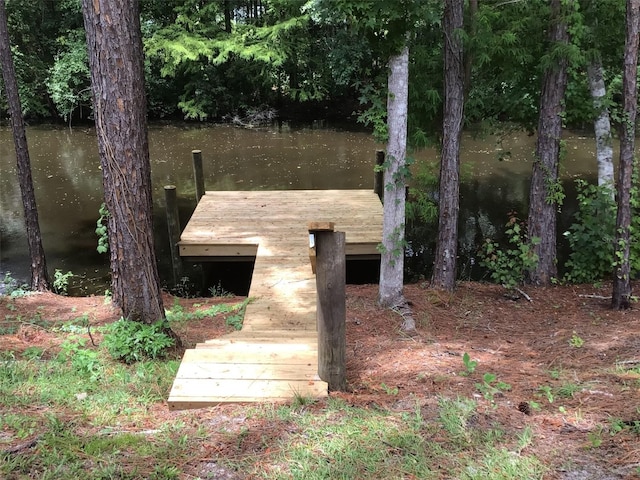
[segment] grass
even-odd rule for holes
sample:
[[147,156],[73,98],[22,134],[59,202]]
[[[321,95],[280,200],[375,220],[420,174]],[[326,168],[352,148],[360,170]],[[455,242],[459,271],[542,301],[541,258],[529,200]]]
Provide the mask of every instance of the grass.
[[[202,478],[193,473],[199,469],[198,452],[213,452],[226,445],[219,455],[204,463],[258,478],[285,479],[384,479],[405,478],[529,479],[542,478],[543,469],[535,458],[522,452],[535,441],[530,431],[513,437],[499,429],[473,426],[478,404],[469,398],[439,398],[436,415],[427,418],[417,400],[413,411],[395,412],[386,409],[353,407],[338,398],[316,403],[296,398],[290,405],[258,405],[243,410],[242,426],[233,430],[233,423],[214,427],[175,416],[149,429],[140,427],[154,421],[148,414],[154,408],[161,408],[177,369],[178,361],[147,361],[126,365],[111,360],[103,350],[84,346],[76,350],[73,358],[63,355],[45,361],[35,350],[28,355],[5,355],[0,375],[0,477],[8,479],[32,478],[51,479],[133,479]],[[13,453],[2,447],[8,438],[15,443],[33,443]],[[80,361],[73,360],[83,350]]]
[[97,350],[97,374],[63,356],[48,361],[32,356],[6,360],[0,372],[0,431],[3,439],[34,440],[35,444],[17,452],[0,454],[0,477],[14,480],[36,476],[43,479],[95,479],[182,478],[187,471],[192,475],[194,452],[212,450],[214,444],[227,444],[227,452],[214,460],[229,471],[238,470],[257,478],[288,479],[374,479],[385,478],[542,479],[543,468],[535,458],[522,453],[534,440],[530,430],[513,437],[494,427],[487,429],[472,426],[477,413],[476,401],[466,398],[439,398],[436,417],[426,419],[418,402],[412,412],[401,412],[353,407],[338,399],[330,399],[321,405],[296,399],[291,405],[258,405],[244,411],[247,419],[241,428],[230,431],[228,425],[213,430],[197,422],[185,423],[178,416],[146,432],[135,425],[149,423],[149,409],[160,404],[166,397],[178,365],[175,361],[149,361],[128,365],[112,362],[103,351]]
[[[426,399],[409,398],[409,407],[397,411],[377,406],[355,407],[334,396],[320,402],[297,394],[289,405],[258,404],[250,407],[229,407],[224,414],[194,412],[181,414],[168,414],[165,402],[180,362],[173,360],[145,360],[128,365],[111,359],[105,347],[96,347],[86,340],[87,316],[82,316],[53,330],[62,340],[57,356],[34,346],[20,352],[0,351],[0,478],[10,480],[28,478],[65,480],[219,478],[245,477],[271,479],[435,479],[446,478],[475,479],[541,479],[545,469],[531,452],[537,440],[530,428],[517,432],[505,425],[477,420],[492,415],[478,406],[481,401],[465,397]],[[217,305],[189,314],[177,303],[166,313],[170,322],[177,323],[218,314],[233,316],[243,312],[246,302],[235,305]],[[387,395],[399,396],[399,389],[381,384]],[[611,422],[620,429],[632,429],[622,421]],[[573,385],[565,384],[568,396],[573,393]],[[487,385],[495,387],[497,379],[491,378]]]

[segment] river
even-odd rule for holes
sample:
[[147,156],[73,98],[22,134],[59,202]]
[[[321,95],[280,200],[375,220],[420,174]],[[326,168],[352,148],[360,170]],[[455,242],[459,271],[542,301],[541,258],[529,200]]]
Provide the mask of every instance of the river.
[[[191,150],[202,149],[205,177],[205,189],[210,190],[300,189],[337,189],[372,188],[375,150],[381,147],[368,133],[323,127],[294,128],[287,125],[261,129],[246,129],[223,125],[201,127],[173,126],[150,126],[149,135],[154,203],[155,235],[162,281],[168,285],[170,273],[164,204],[163,185],[174,184],[178,189],[181,220],[184,225],[195,205],[195,188],[192,173]],[[56,269],[73,272],[76,293],[91,293],[108,283],[108,257],[97,253],[95,227],[102,198],[102,182],[95,132],[92,128],[30,127],[27,133],[44,247],[50,272]],[[509,209],[525,213],[535,137],[516,132],[503,138],[464,136],[461,157],[463,176],[461,191],[461,237],[470,239],[462,242],[470,252],[475,248],[472,241],[478,235],[464,227],[476,228],[478,217],[487,218],[497,231],[501,231]],[[16,177],[15,156],[10,128],[0,126],[0,280],[8,273],[19,281],[29,280],[29,263],[20,194]],[[562,164],[562,178],[568,193],[568,199],[560,218],[561,229],[569,225],[573,209],[572,179],[579,178],[593,180],[596,170],[593,138],[569,133],[565,136],[567,154]],[[437,161],[438,155],[433,148],[415,153],[416,162]]]

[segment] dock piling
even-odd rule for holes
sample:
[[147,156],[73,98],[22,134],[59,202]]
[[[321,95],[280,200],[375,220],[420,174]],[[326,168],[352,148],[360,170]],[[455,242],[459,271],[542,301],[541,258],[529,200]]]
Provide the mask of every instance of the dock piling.
[[333,223],[327,222],[326,228],[316,223],[310,225],[310,232],[315,236],[317,305],[318,355],[318,373],[321,379],[328,383],[329,391],[344,391],[346,387],[346,304],[345,293],[346,279],[345,232],[333,232]]
[[196,202],[197,204],[205,193],[204,184],[204,180],[202,158],[202,154],[201,150],[192,150],[192,155],[194,175],[195,180],[196,198]]

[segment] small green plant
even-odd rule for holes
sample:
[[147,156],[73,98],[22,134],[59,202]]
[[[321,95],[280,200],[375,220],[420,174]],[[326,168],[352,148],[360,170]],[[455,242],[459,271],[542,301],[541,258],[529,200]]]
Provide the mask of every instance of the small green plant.
[[225,324],[229,327],[234,329],[238,331],[242,329],[244,318],[244,311],[237,313],[227,316],[225,320]]
[[24,284],[20,284],[17,280],[12,277],[11,272],[6,272],[4,279],[0,281],[0,293],[4,290],[4,294],[12,298],[17,298],[25,296],[30,294],[31,292],[28,285]]
[[481,259],[480,265],[487,268],[493,281],[509,289],[520,285],[525,279],[525,275],[537,265],[538,257],[532,248],[541,241],[536,237],[527,239],[526,227],[524,223],[520,221],[514,212],[510,212],[506,227],[505,234],[510,247],[502,249],[498,242],[491,240],[486,240],[483,245],[479,254]]
[[553,391],[551,386],[547,385],[543,385],[543,386],[538,387],[539,396],[540,395],[545,397],[549,403],[553,403],[555,398],[554,397]]
[[493,405],[495,396],[511,389],[511,386],[507,383],[498,380],[496,374],[486,372],[482,378],[482,383],[476,383],[475,385],[478,390],[483,396],[487,400]]
[[126,363],[131,363],[145,359],[153,359],[163,357],[167,349],[175,345],[175,340],[169,335],[170,329],[167,321],[163,320],[150,324],[146,324],[122,318],[110,326],[109,332],[104,337],[103,344],[114,359],[120,360]]
[[590,443],[590,448],[596,448],[600,447],[603,441],[603,428],[600,424],[597,428],[588,432],[587,437]]
[[210,295],[215,298],[222,298],[235,296],[230,292],[224,289],[221,283],[219,282],[218,284],[209,288]]
[[395,396],[398,395],[399,391],[398,387],[390,387],[385,384],[386,383],[381,383],[381,387],[387,395],[391,395]]
[[74,368],[76,372],[84,375],[88,375],[92,381],[100,379],[103,373],[104,368],[101,361],[100,356],[98,351],[87,348],[87,340],[72,334],[61,346],[61,351],[58,357],[59,360],[64,362],[69,361]]
[[583,344],[585,343],[583,339],[574,331],[569,341],[569,345],[574,348],[580,348],[585,345]]
[[108,230],[107,225],[110,214],[106,207],[106,203],[102,203],[99,209],[99,217],[96,223],[96,227],[95,232],[98,237],[98,242],[97,249],[98,253],[104,253],[108,252],[109,247],[108,238]]
[[637,435],[640,435],[640,420],[636,420],[626,421],[619,418],[610,418],[610,425],[609,429],[611,437],[619,433],[626,430]]
[[478,362],[474,360],[472,360],[467,352],[465,352],[462,357],[463,363],[465,367],[465,371],[461,373],[463,374],[462,375],[466,376],[470,375],[474,373],[478,364]]
[[71,271],[64,273],[59,269],[55,269],[54,276],[53,287],[55,292],[61,295],[67,295],[68,291],[69,281],[74,275]]

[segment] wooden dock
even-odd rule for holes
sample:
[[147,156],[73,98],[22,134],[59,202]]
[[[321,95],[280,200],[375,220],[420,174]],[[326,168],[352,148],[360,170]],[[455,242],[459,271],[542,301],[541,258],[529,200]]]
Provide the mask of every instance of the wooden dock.
[[382,206],[376,194],[369,190],[294,190],[290,191],[209,191],[202,197],[180,239],[180,256],[203,260],[256,257],[249,295],[254,300],[247,306],[242,330],[217,339],[205,341],[185,353],[168,400],[170,409],[198,408],[226,402],[248,402],[268,400],[288,400],[297,396],[322,397],[327,395],[327,384],[317,376],[316,286],[309,259],[308,222],[334,222],[336,231],[346,232],[346,258],[379,256],[377,247],[382,237]]

